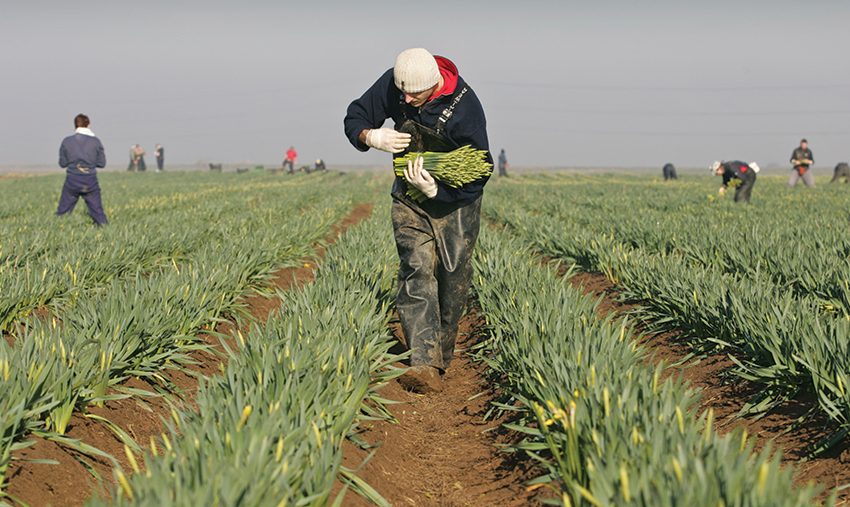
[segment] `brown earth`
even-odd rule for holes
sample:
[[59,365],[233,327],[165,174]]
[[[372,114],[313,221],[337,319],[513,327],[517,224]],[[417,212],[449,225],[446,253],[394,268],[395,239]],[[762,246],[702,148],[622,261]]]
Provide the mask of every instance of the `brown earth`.
[[[395,380],[381,390],[381,397],[402,402],[389,407],[398,423],[381,421],[362,424],[359,437],[377,448],[370,461],[362,463],[373,449],[364,450],[348,441],[343,446],[345,466],[356,470],[356,474],[363,479],[393,505],[432,506],[461,506],[484,505],[515,506],[535,504],[536,493],[527,491],[525,483],[538,475],[527,461],[516,460],[516,455],[501,451],[499,447],[519,440],[519,435],[501,428],[507,417],[486,419],[485,415],[499,394],[485,376],[486,365],[471,360],[465,351],[483,338],[483,320],[475,308],[461,320],[454,360],[444,376],[442,392],[424,395],[407,392]],[[352,506],[373,505],[352,492],[347,492],[344,504]],[[399,343],[404,343],[403,332],[397,322],[390,326]]]
[[[37,319],[45,320],[51,316],[49,308],[45,305],[41,305],[22,317],[30,317]],[[12,333],[5,331],[0,331],[0,334],[10,347],[14,345],[15,338]],[[61,321],[56,320],[61,325]]]
[[[106,494],[114,483],[112,474],[113,464],[109,459],[82,455],[71,447],[32,436],[35,445],[15,453],[7,475],[9,483],[6,492],[14,502],[36,506],[80,506],[94,494]],[[198,336],[214,353],[197,352],[190,355],[196,364],[189,366],[190,374],[174,370],[163,372],[169,383],[168,390],[177,396],[169,395],[143,399],[137,396],[105,403],[103,407],[87,406],[87,413],[103,417],[122,429],[143,447],[149,445],[150,439],[167,430],[163,421],[170,419],[171,405],[182,406],[191,405],[201,379],[219,373],[227,360],[220,339],[205,333]],[[75,413],[72,417],[66,436],[97,448],[113,456],[125,471],[132,470],[124,452],[124,443],[104,424],[94,420],[81,413]],[[278,270],[272,275],[270,285],[273,289],[287,290],[303,286],[314,279],[316,264],[314,259],[307,259],[299,266]],[[283,303],[279,298],[252,294],[241,299],[246,311],[254,321],[262,322]],[[371,215],[373,207],[372,203],[362,203],[355,206],[349,214],[332,228],[324,244],[329,245],[348,228]],[[231,336],[227,342],[232,346],[235,342],[231,337],[239,327],[235,320],[220,323],[216,328],[216,335]],[[164,386],[154,386],[138,378],[130,378],[123,386],[151,391]],[[33,459],[48,459],[58,461],[59,465],[32,463]],[[317,245],[315,260],[323,258],[325,245]],[[141,457],[137,456],[140,467],[144,467]],[[241,329],[245,329],[248,323],[243,323]]]
[[[783,464],[793,464],[798,469],[794,480],[799,484],[813,482],[829,490],[850,483],[850,441],[846,438],[823,455],[810,458],[809,447],[839,429],[823,415],[805,416],[818,404],[813,395],[803,394],[781,405],[760,418],[752,416],[738,416],[739,412],[758,392],[759,386],[734,375],[735,364],[726,354],[714,353],[694,359],[686,360],[692,349],[680,332],[648,333],[639,338],[642,344],[648,348],[654,361],[672,365],[668,370],[701,391],[700,410],[714,409],[717,430],[724,433],[740,427],[756,438],[756,448],[761,449],[770,443],[780,450]],[[618,288],[603,275],[598,273],[578,273],[570,279],[570,283],[588,294],[602,297],[599,312],[604,315],[612,312],[624,314],[636,306],[618,301]],[[850,505],[850,490],[839,495],[839,505]],[[636,329],[640,332],[646,329],[639,324]]]

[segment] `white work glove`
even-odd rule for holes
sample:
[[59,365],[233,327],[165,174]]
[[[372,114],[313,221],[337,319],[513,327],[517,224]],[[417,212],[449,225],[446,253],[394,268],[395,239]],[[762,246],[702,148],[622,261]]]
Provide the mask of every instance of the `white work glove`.
[[405,179],[407,183],[413,186],[422,192],[426,197],[430,199],[435,197],[437,193],[437,184],[433,177],[423,168],[424,160],[422,157],[417,157],[416,162],[408,161],[408,165],[404,172]]
[[411,135],[407,133],[398,132],[392,129],[387,128],[371,129],[366,132],[365,144],[373,148],[390,153],[399,153],[403,151],[409,146],[411,139]]

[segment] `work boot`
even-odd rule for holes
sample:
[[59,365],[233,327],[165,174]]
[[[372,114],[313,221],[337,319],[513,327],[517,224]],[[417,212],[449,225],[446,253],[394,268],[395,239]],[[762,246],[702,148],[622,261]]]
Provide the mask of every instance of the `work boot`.
[[421,394],[428,394],[442,391],[442,380],[439,369],[428,365],[411,366],[402,376],[398,377],[398,381],[406,390]]

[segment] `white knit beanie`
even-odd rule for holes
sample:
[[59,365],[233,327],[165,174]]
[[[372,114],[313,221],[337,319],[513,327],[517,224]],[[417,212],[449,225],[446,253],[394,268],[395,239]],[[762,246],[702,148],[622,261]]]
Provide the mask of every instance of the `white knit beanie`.
[[400,53],[396,60],[394,68],[394,80],[397,87],[404,93],[418,93],[433,87],[439,82],[440,74],[436,60],[430,52],[422,48],[411,48]]

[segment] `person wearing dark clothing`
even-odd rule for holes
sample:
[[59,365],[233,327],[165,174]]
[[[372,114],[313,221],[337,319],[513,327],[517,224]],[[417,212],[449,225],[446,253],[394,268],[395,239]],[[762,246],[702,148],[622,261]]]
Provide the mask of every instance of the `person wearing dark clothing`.
[[322,158],[320,158],[315,161],[314,167],[314,171],[325,171],[326,169],[326,165]]
[[90,122],[86,115],[80,114],[74,118],[75,133],[63,139],[59,152],[59,165],[66,170],[66,176],[56,213],[57,217],[70,213],[74,208],[79,198],[83,198],[87,205],[89,214],[97,226],[107,224],[107,218],[103,209],[99,184],[97,176],[97,169],[105,167],[106,161],[104,148],[101,142],[88,127]]
[[845,162],[841,162],[836,165],[834,169],[834,174],[831,182],[841,181],[845,183],[850,182],[850,165]]
[[505,150],[501,149],[497,160],[498,172],[499,176],[507,176],[507,169],[509,165],[506,157]]
[[675,167],[672,163],[668,163],[663,166],[662,170],[663,174],[663,177],[665,181],[669,180],[673,180],[677,179],[677,176]]
[[814,179],[810,170],[811,166],[814,162],[812,151],[808,148],[807,139],[802,139],[799,146],[793,150],[790,161],[793,166],[792,172],[788,183],[789,187],[794,187],[801,178],[807,187],[814,187]]
[[[471,257],[479,232],[481,197],[489,175],[457,188],[452,188],[433,178],[423,166],[421,157],[409,164],[404,177],[396,177],[392,190],[392,220],[399,259],[399,287],[396,304],[407,344],[411,351],[410,368],[399,380],[406,388],[420,392],[441,391],[443,373],[452,361],[459,320],[465,309],[472,272]],[[483,108],[475,93],[459,74],[456,65],[446,58],[432,55],[425,49],[413,48],[399,54],[393,68],[386,71],[364,94],[349,105],[344,121],[345,133],[352,145],[362,152],[374,148],[400,156],[406,152],[438,151],[445,152],[464,146],[488,151],[487,160],[492,166]],[[405,196],[409,184],[428,197],[420,204]],[[388,117],[394,121],[394,128],[380,128]]]
[[734,199],[735,202],[750,202],[752,190],[756,180],[756,173],[760,172],[759,166],[755,162],[747,163],[739,161],[715,161],[710,167],[711,172],[718,176],[722,176],[722,184],[719,191],[719,195],[724,195],[728,187],[732,184],[736,187]]
[[158,172],[162,172],[164,169],[164,147],[160,144],[156,144],[154,153],[156,158],[157,170]]

